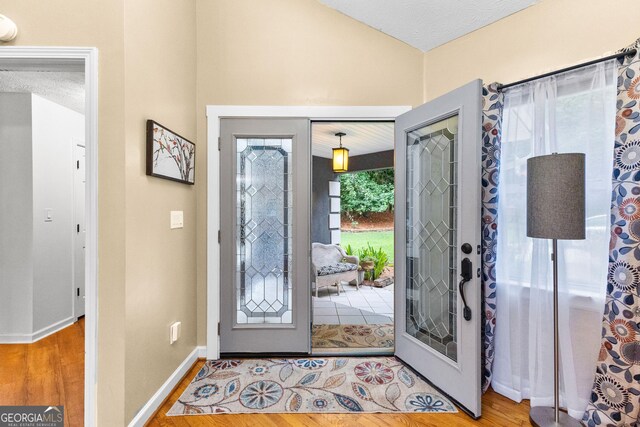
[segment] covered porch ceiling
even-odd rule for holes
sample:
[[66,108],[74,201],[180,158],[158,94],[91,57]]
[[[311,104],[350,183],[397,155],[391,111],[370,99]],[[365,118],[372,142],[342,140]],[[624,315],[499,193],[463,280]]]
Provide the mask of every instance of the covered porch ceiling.
[[394,122],[313,122],[311,131],[312,135],[312,155],[325,158],[332,158],[332,149],[339,147],[339,139],[335,134],[343,131],[346,135],[342,137],[342,141],[343,147],[348,148],[350,157],[386,151],[394,149]]

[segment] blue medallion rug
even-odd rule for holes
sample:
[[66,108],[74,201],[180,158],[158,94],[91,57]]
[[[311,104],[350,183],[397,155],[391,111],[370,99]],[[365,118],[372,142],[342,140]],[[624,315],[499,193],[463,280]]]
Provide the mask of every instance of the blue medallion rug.
[[372,412],[458,412],[451,402],[394,357],[351,358],[257,359],[226,359],[207,362],[171,409],[167,415],[185,415],[239,413],[337,413]]

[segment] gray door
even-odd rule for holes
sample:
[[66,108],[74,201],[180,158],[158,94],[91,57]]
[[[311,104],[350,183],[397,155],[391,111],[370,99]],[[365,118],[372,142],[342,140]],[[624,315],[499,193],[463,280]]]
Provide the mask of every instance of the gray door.
[[395,124],[396,162],[395,246],[395,315],[396,355],[414,368],[476,417],[480,416],[481,408],[481,292],[478,271],[480,264],[481,162],[481,81],[477,80],[398,117]]
[[310,353],[310,283],[309,278],[310,226],[310,147],[308,119],[248,119],[221,119],[220,187],[221,195],[221,284],[220,347],[222,353]]

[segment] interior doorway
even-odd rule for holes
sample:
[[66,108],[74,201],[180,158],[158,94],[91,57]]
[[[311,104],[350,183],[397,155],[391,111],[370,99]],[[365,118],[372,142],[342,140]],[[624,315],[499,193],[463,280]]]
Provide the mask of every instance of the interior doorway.
[[20,47],[0,47],[0,142],[3,151],[0,185],[0,252],[2,256],[0,288],[0,379],[0,405],[42,405],[54,407],[68,425],[92,425],[95,421],[97,273],[97,50],[92,48]]
[[[311,248],[312,324],[312,351],[313,355],[330,354],[394,354],[394,278],[393,274],[394,252],[393,216],[394,196],[394,121],[313,121],[311,126],[312,170]],[[341,166],[334,164],[335,149],[340,147],[348,150],[348,165],[340,172],[335,171]]]

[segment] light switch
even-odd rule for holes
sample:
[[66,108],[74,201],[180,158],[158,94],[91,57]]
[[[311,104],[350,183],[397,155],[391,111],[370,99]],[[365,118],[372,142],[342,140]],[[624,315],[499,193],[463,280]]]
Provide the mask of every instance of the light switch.
[[45,216],[44,221],[47,222],[52,222],[53,220],[53,209],[49,208],[45,208]]
[[183,211],[171,211],[170,214],[170,228],[173,229],[179,228],[183,228]]
[[170,327],[170,344],[172,344],[177,341],[180,337],[181,329],[181,322],[174,322]]

